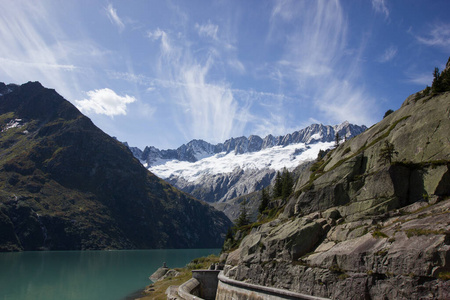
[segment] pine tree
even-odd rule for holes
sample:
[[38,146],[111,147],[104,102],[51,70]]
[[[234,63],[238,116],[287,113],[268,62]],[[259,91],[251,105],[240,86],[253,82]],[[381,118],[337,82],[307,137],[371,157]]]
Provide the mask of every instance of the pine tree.
[[384,147],[380,149],[380,154],[379,152],[380,158],[380,160],[384,160],[382,161],[387,162],[391,165],[392,161],[394,155],[398,155],[398,151],[395,150],[394,145],[386,140],[384,144]]
[[282,197],[283,199],[287,199],[292,192],[293,184],[293,180],[291,175],[289,171],[285,168],[283,172],[282,179]]
[[270,200],[269,195],[269,194],[266,188],[263,188],[262,191],[261,201],[260,205],[258,209],[259,213],[262,214],[266,209],[268,205]]
[[338,132],[336,132],[335,137],[335,148],[337,148],[339,146],[340,142],[340,137]]
[[273,198],[276,198],[282,196],[282,177],[280,172],[278,170],[276,176],[275,180],[275,184],[273,190]]
[[435,93],[440,92],[440,75],[439,68],[435,67],[433,74],[432,91]]
[[240,214],[237,220],[236,221],[236,226],[239,227],[245,226],[249,224],[250,223],[249,221],[247,208],[246,203],[247,202],[245,197],[241,203],[241,207]]
[[387,117],[389,115],[394,112],[392,109],[390,109],[386,111],[383,117],[383,119]]
[[320,149],[316,160],[318,161],[322,160],[325,155],[326,155],[326,151],[325,151],[321,149]]

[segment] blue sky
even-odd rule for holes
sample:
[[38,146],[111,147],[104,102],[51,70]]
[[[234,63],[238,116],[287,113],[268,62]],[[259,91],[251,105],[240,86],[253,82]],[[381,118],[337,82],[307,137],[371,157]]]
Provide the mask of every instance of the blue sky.
[[152,145],[162,149],[175,148],[193,139],[203,139],[212,143],[222,142],[231,137],[289,133],[314,123],[337,124],[346,121],[369,126],[380,120],[387,109],[398,109],[405,98],[431,84],[434,67],[443,68],[450,55],[450,1],[428,0],[268,1],[257,0],[181,1],[125,1],[87,0],[43,1],[0,0],[0,82],[21,84],[30,81],[40,81],[44,86],[55,89],[75,105],[105,132],[137,147]]

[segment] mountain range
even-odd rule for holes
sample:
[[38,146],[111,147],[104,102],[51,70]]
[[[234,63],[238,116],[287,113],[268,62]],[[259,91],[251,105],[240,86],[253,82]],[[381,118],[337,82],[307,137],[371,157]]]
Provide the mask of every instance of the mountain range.
[[182,145],[176,149],[161,150],[152,146],[147,146],[142,150],[136,147],[130,147],[130,149],[135,156],[148,167],[164,164],[168,161],[174,160],[192,162],[196,162],[203,159],[220,153],[225,154],[234,153],[235,155],[256,152],[266,149],[278,146],[284,147],[295,144],[312,144],[322,142],[334,142],[336,133],[338,133],[341,139],[351,138],[367,129],[364,125],[361,126],[350,124],[347,120],[341,124],[333,126],[318,124],[313,124],[305,128],[283,136],[274,136],[269,134],[264,139],[257,135],[245,136],[229,139],[222,143],[216,144],[211,144],[202,140],[194,140]]
[[48,249],[53,250],[151,248],[200,248],[221,247],[225,232],[232,223],[224,214],[180,191],[145,169],[125,146],[99,129],[75,107],[53,90],[45,88],[38,82],[29,82],[22,85],[7,85],[0,83],[0,251]]
[[[236,218],[239,211],[239,203],[233,199],[258,191],[271,184],[277,172],[285,168],[292,171],[302,163],[316,159],[319,151],[334,148],[337,133],[341,142],[351,138],[365,131],[366,127],[343,122],[342,124],[333,126],[318,124],[314,124],[295,132],[281,136],[268,135],[264,138],[254,135],[247,137],[232,138],[222,143],[214,145],[201,140],[193,140],[175,149],[161,150],[151,146],[143,150],[133,147],[129,148],[133,153],[151,172],[184,191],[191,194],[197,198],[210,203],[217,208],[226,212],[227,216],[232,220]],[[256,211],[258,201],[250,201],[249,208],[253,216]]]

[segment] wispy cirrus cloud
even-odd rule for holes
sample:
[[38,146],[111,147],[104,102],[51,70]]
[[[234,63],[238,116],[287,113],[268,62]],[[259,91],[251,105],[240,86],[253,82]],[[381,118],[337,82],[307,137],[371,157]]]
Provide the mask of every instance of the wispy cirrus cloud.
[[125,26],[125,25],[119,16],[118,17],[117,11],[113,6],[111,3],[105,8],[106,13],[112,24],[115,24],[118,28],[120,32],[124,30]]
[[136,101],[136,98],[128,95],[122,96],[116,94],[113,90],[106,88],[102,89],[90,91],[86,93],[88,98],[81,100],[76,100],[74,101],[77,108],[84,113],[88,113],[103,114],[112,117],[118,115],[126,115],[127,111],[127,105]]
[[201,25],[197,23],[195,24],[195,28],[200,36],[206,36],[212,38],[213,40],[217,40],[218,39],[217,35],[219,28],[219,26],[215,24],[212,24],[211,21],[209,21],[205,24],[203,24]]
[[[339,1],[313,1],[309,2],[281,1],[274,8],[272,14],[272,27],[270,31],[272,38],[278,41],[280,34],[285,34],[286,41],[281,59],[278,62],[279,73],[284,75],[280,77],[282,85],[293,79],[297,87],[297,94],[301,95],[298,101],[307,101],[314,105],[321,113],[314,118],[321,118],[324,123],[337,123],[346,120],[360,124],[368,124],[374,121],[373,116],[374,100],[362,88],[358,88],[359,66],[359,57],[365,43],[360,44],[361,49],[354,50],[351,58],[348,54],[347,43],[348,20]],[[291,32],[283,32],[287,24],[293,28]]]
[[398,52],[398,48],[395,46],[389,46],[385,51],[379,58],[378,61],[382,63],[385,63],[390,61],[394,59]]
[[407,82],[423,86],[430,85],[431,85],[432,81],[432,76],[431,72],[427,73],[408,73],[406,74],[407,80]]
[[390,12],[388,8],[387,9],[386,1],[384,0],[372,0],[372,8],[376,11],[374,12],[380,13],[384,15],[386,19],[389,18]]
[[426,45],[431,46],[441,47],[446,49],[450,49],[450,23],[436,23],[431,25],[429,31],[425,34],[416,36],[417,41],[421,43]]
[[[169,32],[159,29],[148,31],[148,36],[152,41],[160,43],[160,52],[158,74],[157,78],[147,80],[153,86],[164,88],[163,94],[172,101],[172,112],[179,129],[187,139],[200,138],[213,142],[219,142],[241,132],[247,121],[243,116],[249,111],[237,101],[230,86],[225,81],[217,82],[209,80],[210,71],[216,65],[218,57],[211,51],[199,56],[195,56],[196,51],[189,46],[191,43],[183,37],[172,38]],[[217,35],[217,28],[213,26],[200,27],[196,25],[198,32],[212,38]]]
[[159,28],[155,29],[157,30],[149,31],[147,33],[147,37],[151,39],[153,41],[161,40],[161,50],[164,55],[167,55],[172,52],[172,49],[170,41],[167,33]]
[[0,45],[0,74],[4,79],[16,83],[21,83],[33,80],[39,80],[45,85],[50,87],[57,88],[60,93],[66,97],[70,97],[72,93],[67,83],[67,78],[71,78],[75,71],[80,70],[68,57],[70,55],[63,46],[65,42],[57,24],[54,23],[48,8],[43,2],[35,2],[24,4],[20,1],[10,1],[6,2],[2,1],[0,4],[0,35],[2,42]]

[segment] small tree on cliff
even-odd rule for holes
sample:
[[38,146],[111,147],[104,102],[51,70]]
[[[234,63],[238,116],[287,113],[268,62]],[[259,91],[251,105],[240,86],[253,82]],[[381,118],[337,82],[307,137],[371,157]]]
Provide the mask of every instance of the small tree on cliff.
[[386,111],[383,117],[383,119],[387,117],[389,115],[394,112],[392,109],[390,109]]
[[259,213],[262,214],[266,209],[268,205],[270,200],[269,193],[266,188],[263,188],[262,190],[261,201],[260,205],[258,209]]
[[282,175],[282,197],[283,199],[287,199],[292,192],[293,186],[293,180],[291,175],[289,171],[285,168]]
[[283,187],[282,180],[281,172],[277,171],[276,178],[275,177],[275,182],[273,190],[273,198],[276,198],[282,196],[282,185]]
[[388,162],[390,165],[392,162],[392,158],[393,160],[394,155],[398,155],[398,151],[396,151],[394,145],[386,140],[384,143],[384,147],[380,149],[380,154],[379,152],[380,159],[386,163]]
[[247,206],[246,208],[247,202],[245,198],[244,198],[240,205],[241,205],[240,214],[237,220],[236,221],[236,226],[239,227],[245,226],[249,224],[250,223],[248,215]]
[[335,137],[335,148],[337,148],[339,146],[340,142],[340,137],[338,132],[336,132]]

